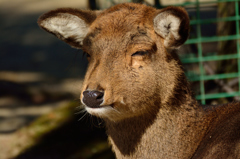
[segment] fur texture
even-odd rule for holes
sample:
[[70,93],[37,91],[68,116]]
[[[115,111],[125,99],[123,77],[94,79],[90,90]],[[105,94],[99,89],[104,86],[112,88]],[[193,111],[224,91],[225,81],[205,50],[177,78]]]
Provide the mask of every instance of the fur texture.
[[128,3],[114,6],[103,11],[85,11],[73,9],[59,9],[46,13],[40,17],[38,23],[44,29],[73,46],[84,50],[88,55],[89,66],[84,81],[81,95],[81,99],[85,98],[82,92],[91,90],[104,92],[104,97],[88,98],[94,100],[102,100],[99,105],[92,107],[85,104],[85,108],[91,114],[103,118],[106,123],[107,133],[114,152],[119,159],[124,158],[140,159],[181,158],[240,158],[240,108],[239,103],[233,103],[221,106],[200,106],[193,97],[181,64],[176,51],[187,39],[189,30],[189,20],[186,11],[180,7],[170,7],[160,10],[140,4]]

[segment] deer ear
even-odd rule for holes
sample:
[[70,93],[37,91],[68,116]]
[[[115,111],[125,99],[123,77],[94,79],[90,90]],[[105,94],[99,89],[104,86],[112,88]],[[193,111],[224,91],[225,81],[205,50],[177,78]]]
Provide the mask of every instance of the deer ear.
[[81,48],[83,43],[83,40],[87,34],[89,29],[89,27],[91,24],[96,18],[100,11],[84,11],[75,9],[67,8],[63,8],[55,10],[46,13],[39,17],[38,22],[39,26],[45,30],[53,34],[73,47],[77,48]]
[[187,13],[184,8],[178,7],[167,7],[167,8],[160,10],[154,18],[153,23],[154,21],[154,29],[157,34],[164,38],[164,46],[167,48],[174,49],[178,48],[187,40],[189,33],[189,18]]

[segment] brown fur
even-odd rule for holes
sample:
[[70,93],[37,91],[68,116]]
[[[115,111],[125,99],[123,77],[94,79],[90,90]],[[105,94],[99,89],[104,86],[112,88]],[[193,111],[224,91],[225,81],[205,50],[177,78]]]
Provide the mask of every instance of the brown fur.
[[[101,12],[91,11],[83,11],[72,9],[60,9],[52,11],[40,17],[38,22],[41,27],[57,36],[71,45],[75,47],[83,49],[88,55],[89,64],[83,85],[83,89],[81,94],[81,99],[84,99],[83,92],[94,90],[104,93],[104,99],[101,105],[92,108],[85,106],[89,113],[101,117],[105,120],[107,132],[109,139],[117,158],[157,158],[240,158],[240,107],[239,103],[232,103],[220,106],[200,106],[193,97],[187,80],[184,74],[181,63],[176,53],[176,49],[185,42],[188,36],[189,26],[189,20],[186,11],[179,7],[169,7],[165,9],[159,10],[143,5],[130,3],[117,5]],[[70,29],[76,31],[74,27],[68,27],[66,32],[61,32],[65,29],[58,29],[54,21],[50,21],[52,17],[57,17],[59,22],[63,20],[58,14],[66,13],[74,15],[86,22],[78,24],[89,27],[86,35],[84,32],[77,34],[82,30],[77,30],[75,38],[65,33]],[[80,42],[75,39],[84,39]]]

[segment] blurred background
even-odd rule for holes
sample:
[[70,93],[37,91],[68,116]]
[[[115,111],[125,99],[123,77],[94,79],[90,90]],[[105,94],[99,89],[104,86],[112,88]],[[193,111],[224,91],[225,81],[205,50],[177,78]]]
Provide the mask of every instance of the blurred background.
[[38,27],[37,20],[40,15],[52,9],[63,7],[70,7],[82,9],[104,9],[116,4],[126,2],[137,2],[156,7],[161,8],[171,5],[182,6],[188,11],[191,21],[191,30],[189,39],[184,46],[180,48],[179,53],[188,77],[199,103],[204,104],[220,104],[239,99],[240,94],[239,87],[240,68],[239,21],[239,0],[233,0],[66,0],[0,0],[0,118],[0,159],[95,159],[99,158],[110,159],[115,158],[108,144],[104,129],[104,124],[102,120],[81,112],[79,99],[82,81],[87,67],[87,61],[81,50],[74,49]]

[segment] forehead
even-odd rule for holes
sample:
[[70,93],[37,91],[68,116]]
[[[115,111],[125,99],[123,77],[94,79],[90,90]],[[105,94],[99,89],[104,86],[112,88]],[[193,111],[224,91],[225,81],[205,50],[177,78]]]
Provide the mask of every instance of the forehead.
[[112,29],[121,29],[121,27],[124,27],[125,28],[138,23],[146,23],[149,19],[151,15],[151,14],[155,12],[155,9],[149,7],[144,5],[134,4],[121,4],[116,6],[115,6],[102,12],[93,23],[93,27],[95,26]]
[[[152,25],[152,21],[151,18],[155,12],[156,11],[152,8],[142,5],[131,5],[123,4],[125,5],[120,5],[116,7],[111,8],[101,13],[98,18],[94,21],[90,27],[90,31],[86,38],[85,37],[85,42],[87,46],[92,45],[97,41],[101,39],[101,43],[108,42],[115,43],[113,42],[120,43],[127,43],[130,41],[128,40],[133,40],[139,38],[143,40],[144,36],[148,36],[148,29],[151,29]],[[105,44],[100,44],[103,45]]]

